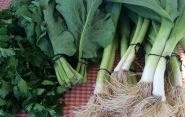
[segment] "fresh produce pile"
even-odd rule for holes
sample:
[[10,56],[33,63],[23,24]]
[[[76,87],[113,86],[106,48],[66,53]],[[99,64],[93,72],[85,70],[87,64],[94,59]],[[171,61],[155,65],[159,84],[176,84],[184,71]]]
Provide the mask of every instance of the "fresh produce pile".
[[[179,43],[184,48],[185,24],[185,0],[106,0],[107,4],[109,7],[107,11],[113,11],[109,13],[115,14],[115,7],[121,11],[117,11],[117,15],[121,15],[119,17],[117,30],[120,38],[121,59],[109,77],[98,76],[94,93],[87,104],[73,111],[74,116],[79,117],[85,116],[86,117],[105,117],[103,116],[110,117],[181,117],[185,116],[185,90],[182,83],[182,72],[181,68],[183,64],[178,54],[177,47]],[[145,54],[145,65],[141,76],[138,82],[136,81],[135,76],[139,73],[132,73],[133,69],[132,64],[135,63],[137,53],[139,49],[143,51],[142,58]],[[116,7],[116,4],[121,4],[123,8]],[[114,19],[115,15],[111,15],[112,19]],[[112,10],[111,8],[109,4],[112,4]],[[109,60],[108,64],[112,64]],[[108,67],[106,67],[107,71]]]
[[[178,54],[177,47],[179,43],[185,49],[185,0],[17,0],[12,2],[8,8],[0,12],[0,81],[0,116],[12,117],[23,108],[31,117],[56,117],[62,115],[62,107],[65,106],[65,102],[60,103],[59,99],[64,97],[65,92],[74,86],[87,82],[88,67],[95,65],[100,65],[97,77],[94,93],[90,98],[88,103],[76,110],[74,110],[72,114],[77,117],[133,117],[170,117],[181,117],[185,116],[185,91],[183,87],[181,71],[182,62]],[[145,65],[140,80],[135,77],[139,74],[134,70],[134,66],[139,64],[134,61],[141,58],[145,58]],[[113,69],[115,54],[119,47],[121,59],[117,66]],[[139,50],[143,52],[138,59],[135,57]]]

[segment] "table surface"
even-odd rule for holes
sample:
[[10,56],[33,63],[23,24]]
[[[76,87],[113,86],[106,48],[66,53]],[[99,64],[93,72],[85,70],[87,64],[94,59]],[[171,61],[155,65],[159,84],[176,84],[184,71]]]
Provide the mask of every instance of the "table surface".
[[[70,111],[76,106],[84,105],[88,100],[93,93],[95,83],[98,70],[99,66],[96,66],[92,68],[91,67],[88,73],[88,80],[86,84],[82,84],[71,88],[71,90],[66,93],[65,98],[66,99],[60,99],[61,102],[64,101],[66,102],[67,106],[63,108],[64,116],[62,117],[72,117],[72,115],[70,115]],[[7,8],[11,0],[0,0],[0,10]],[[15,116],[18,117],[28,117],[28,115],[22,110]],[[182,60],[184,59],[185,62],[185,56],[181,47],[179,45],[179,52]],[[118,62],[120,59],[119,54],[119,50],[116,55],[114,66],[116,66]],[[136,71],[138,72],[142,72],[142,68],[140,66],[136,65]],[[142,65],[145,63],[140,62],[144,60],[142,60],[138,63]]]

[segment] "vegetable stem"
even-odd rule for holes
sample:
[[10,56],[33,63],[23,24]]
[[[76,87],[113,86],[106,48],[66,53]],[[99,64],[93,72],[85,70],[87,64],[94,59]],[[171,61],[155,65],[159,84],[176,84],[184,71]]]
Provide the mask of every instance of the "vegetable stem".
[[[140,43],[141,44],[147,31],[149,24],[150,21],[149,20],[145,18],[143,22],[143,24],[137,37],[137,41],[135,40],[132,40],[132,43],[134,41],[134,44]],[[135,57],[136,56],[134,51],[136,50],[134,49],[132,49],[132,50],[127,57],[126,62],[123,64],[122,69],[125,70],[129,70],[131,64]],[[139,49],[138,47],[137,50]]]
[[[134,49],[134,47],[130,46],[129,47],[124,55],[121,59],[116,67],[115,66],[114,72],[117,72],[121,70],[121,68],[125,61],[130,52],[130,50]],[[139,33],[140,30],[142,26],[143,20],[143,18],[139,16],[138,17],[138,21],[134,35],[133,40],[135,40],[135,39]]]
[[[152,54],[161,55],[163,51],[165,44],[169,36],[172,29],[173,25],[171,21],[165,18],[162,18],[161,25],[155,41],[151,51],[150,54]],[[154,74],[158,63],[160,58],[159,56],[151,55],[149,55],[146,63],[144,69],[140,82],[152,82],[153,80]],[[150,74],[150,76],[147,75]]]

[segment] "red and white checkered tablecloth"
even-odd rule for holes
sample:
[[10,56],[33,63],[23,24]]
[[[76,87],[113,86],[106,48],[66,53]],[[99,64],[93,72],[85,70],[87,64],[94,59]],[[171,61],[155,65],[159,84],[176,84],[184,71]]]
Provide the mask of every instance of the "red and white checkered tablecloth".
[[0,10],[7,8],[11,0],[0,0]]
[[[72,89],[66,93],[65,98],[66,99],[60,99],[61,102],[64,101],[66,102],[67,106],[63,108],[64,116],[62,117],[72,117],[72,115],[70,115],[70,113],[74,108],[74,106],[78,106],[83,105],[87,103],[89,98],[93,93],[94,87],[96,80],[96,78],[99,66],[94,66],[96,67],[90,68],[88,75],[88,80],[86,84],[79,85],[74,87],[72,87]],[[0,0],[0,10],[7,8],[11,0]],[[140,60],[139,63],[141,66],[138,65],[135,65],[136,71],[138,72],[142,72],[142,70],[141,65],[142,67],[144,64],[144,60]],[[21,110],[16,116],[17,117],[30,117],[23,111],[25,110]],[[179,50],[181,58],[185,60],[185,54],[184,54],[182,49],[179,45]],[[117,51],[116,58],[114,66],[116,66],[119,60],[120,60],[119,53]],[[137,60],[136,62],[138,62]],[[185,72],[185,69],[184,70]]]

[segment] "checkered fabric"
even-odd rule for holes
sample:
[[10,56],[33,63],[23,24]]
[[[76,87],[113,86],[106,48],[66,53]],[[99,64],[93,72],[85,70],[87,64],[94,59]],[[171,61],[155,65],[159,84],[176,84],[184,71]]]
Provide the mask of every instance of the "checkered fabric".
[[11,0],[0,0],[0,10],[7,8]]
[[[96,80],[96,78],[99,66],[95,66],[89,70],[88,76],[88,80],[86,84],[79,85],[71,88],[71,90],[67,92],[66,96],[65,94],[65,99],[60,99],[61,102],[65,101],[67,105],[63,110],[64,114],[64,116],[62,117],[72,117],[72,115],[70,115],[70,113],[74,108],[74,107],[86,104],[88,101],[88,100],[93,93],[94,87]],[[137,72],[142,72],[143,68],[142,66],[144,65],[144,60],[142,59],[135,61],[135,67]],[[8,3],[9,4],[11,0],[0,0],[0,10],[1,10],[8,7]],[[23,111],[25,110],[21,110],[16,116],[17,117],[30,117]],[[183,61],[183,58],[185,62],[185,54],[184,54],[182,49],[179,45],[179,52],[182,59]],[[120,56],[119,52],[117,52],[115,60],[115,63],[114,65],[115,67],[120,59],[119,54]],[[185,76],[183,76],[183,80],[185,84]],[[138,58],[140,57],[138,54],[136,58]],[[140,77],[139,75],[138,78]],[[184,70],[185,72],[185,69]]]

